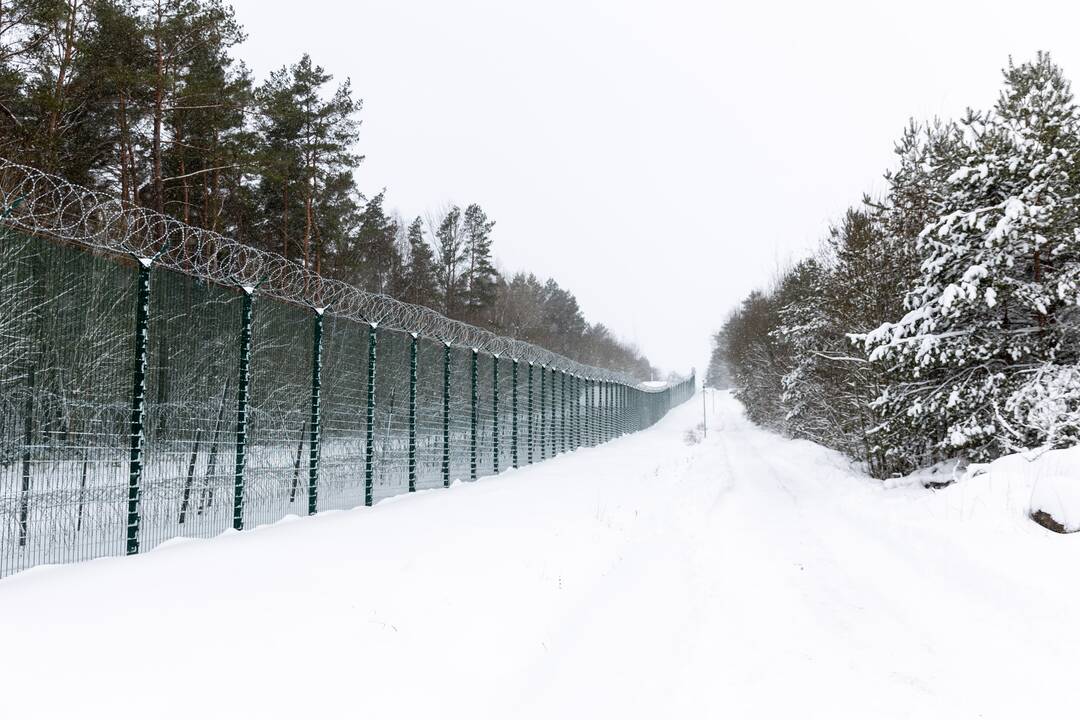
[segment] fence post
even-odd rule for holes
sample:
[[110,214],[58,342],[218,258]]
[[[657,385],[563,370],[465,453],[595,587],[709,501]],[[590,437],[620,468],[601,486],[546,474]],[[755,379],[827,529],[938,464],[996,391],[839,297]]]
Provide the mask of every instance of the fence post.
[[601,412],[602,422],[602,426],[604,433],[604,441],[605,443],[613,438],[612,429],[611,400],[611,393],[612,385],[610,381],[606,381],[601,384],[602,392]]
[[309,467],[308,490],[308,512],[310,516],[317,513],[318,471],[321,434],[321,381],[322,347],[324,308],[315,307],[315,313],[313,335],[311,402],[309,425]]
[[551,414],[550,421],[550,431],[551,457],[555,457],[558,453],[558,433],[556,427],[556,423],[557,405],[556,401],[557,395],[557,371],[552,365],[550,375]]
[[254,286],[244,286],[243,290],[239,355],[235,451],[235,465],[233,511],[233,528],[241,531],[244,526],[244,500],[246,456],[247,409],[250,378],[250,357],[252,334],[251,328],[252,322]]
[[600,443],[607,443],[608,438],[607,433],[607,380],[600,380],[597,384],[597,392],[599,396],[596,401],[596,415],[599,416],[600,436]]
[[533,425],[533,415],[534,411],[533,394],[533,362],[529,362],[527,372],[527,449],[526,447],[527,464],[533,464],[533,442],[534,438]]
[[622,389],[622,394],[623,434],[629,434],[632,430],[632,406],[631,399],[632,391],[630,385],[624,385]]
[[614,439],[622,435],[622,430],[620,424],[622,421],[619,411],[619,392],[620,384],[617,382],[611,382],[611,439]]
[[592,379],[586,378],[585,382],[586,390],[586,395],[584,403],[584,410],[586,417],[586,444],[592,446],[596,446],[595,400],[593,396],[593,391],[595,386]]
[[539,427],[539,456],[541,461],[546,460],[546,429],[547,415],[545,405],[547,368],[546,365],[540,365],[540,404]]
[[585,446],[594,446],[594,431],[592,407],[592,395],[593,381],[586,375],[583,380],[583,391],[581,401],[582,406],[581,411],[584,418],[583,427],[583,435],[582,444]]
[[377,363],[377,323],[370,323],[368,333],[368,366],[366,404],[365,468],[365,506],[373,506],[374,454],[374,433]]
[[588,376],[584,376],[579,379],[578,383],[581,388],[577,398],[578,412],[581,418],[580,424],[580,431],[581,437],[578,444],[586,447],[590,445],[590,427],[591,419],[589,416],[589,398],[588,394],[590,383]]
[[567,373],[561,370],[561,438],[560,451],[564,453],[568,450],[567,423]]
[[130,443],[126,546],[127,555],[139,553],[141,510],[141,481],[143,469],[145,398],[148,358],[148,334],[149,318],[151,258],[139,258],[136,298],[136,318],[134,340],[134,365],[130,420]]
[[607,409],[606,401],[607,383],[603,380],[599,380],[597,384],[597,405],[596,410],[598,422],[598,444],[604,443],[608,440],[607,433],[606,415]]
[[631,392],[629,385],[624,384],[621,389],[621,413],[622,419],[621,423],[622,434],[625,435],[631,432],[630,396]]
[[612,440],[620,436],[619,424],[619,413],[618,404],[619,382],[611,382],[609,389],[610,417],[611,428],[610,433]]
[[596,445],[603,444],[606,440],[605,434],[604,417],[605,408],[604,403],[605,382],[602,380],[595,381],[594,400],[594,414],[596,418]]
[[593,400],[593,434],[593,440],[596,445],[602,444],[604,440],[604,380],[593,380],[593,392],[591,393]]
[[581,440],[581,375],[572,376],[572,387],[570,394],[573,398],[573,449],[577,450],[582,445]]
[[573,409],[576,417],[577,434],[576,443],[579,448],[588,444],[588,420],[587,405],[588,401],[587,397],[588,379],[583,376],[577,376],[574,383],[576,389],[574,393],[574,405]]
[[499,369],[499,357],[497,354],[493,356],[493,372],[492,376],[493,390],[493,467],[493,472],[498,475],[499,469],[499,387],[498,383]]
[[516,469],[519,467],[519,456],[518,445],[519,441],[518,432],[518,359],[512,359],[512,431],[511,435],[512,445],[511,449],[512,461],[512,467]]
[[605,435],[605,442],[610,441],[613,437],[612,408],[611,409],[612,395],[612,382],[606,381],[603,386],[604,388],[604,399],[602,407],[603,408]]
[[611,382],[611,439],[614,439],[623,434],[620,426],[622,419],[619,414],[619,392],[620,384],[617,382]]
[[578,436],[580,428],[580,420],[578,412],[579,408],[579,404],[575,399],[577,394],[575,389],[579,382],[579,378],[571,373],[566,378],[569,388],[566,392],[569,403],[567,422],[567,446],[566,450],[572,451],[580,445],[580,440]]
[[32,365],[27,368],[27,395],[25,409],[24,428],[24,440],[22,458],[22,482],[19,506],[19,547],[25,547],[27,540],[28,529],[29,499],[31,480],[31,460],[33,432],[33,419],[35,388],[35,370]]
[[582,412],[585,419],[583,427],[583,432],[582,445],[586,446],[590,445],[589,438],[589,410],[592,387],[592,382],[587,375],[584,379],[584,388],[581,401],[582,405]]
[[584,389],[582,401],[583,408],[582,411],[585,418],[582,444],[586,446],[596,445],[592,438],[592,423],[594,419],[592,416],[594,383],[587,375],[584,379]]
[[597,445],[606,442],[605,413],[606,412],[605,399],[606,383],[602,380],[598,380],[596,384],[596,396],[594,409],[597,420]]
[[618,397],[619,385],[617,381],[609,383],[609,402],[610,424],[610,436],[612,440],[619,436],[619,424]]
[[450,393],[451,371],[451,343],[444,343],[444,357],[443,378],[444,382],[443,393],[443,443],[442,466],[443,484],[444,488],[448,488],[450,484]]
[[580,417],[579,425],[581,438],[580,436],[579,444],[586,447],[589,443],[588,393],[587,395],[588,381],[587,377],[583,377],[578,380],[581,389],[576,404],[576,409]]
[[417,374],[418,333],[411,333],[410,356],[408,429],[409,438],[408,459],[409,492],[416,492],[416,444],[416,408]]
[[470,479],[477,480],[477,416],[478,394],[478,348],[472,348],[471,375],[471,395],[470,448]]
[[607,406],[606,400],[607,384],[604,380],[598,381],[597,398],[597,405],[596,410],[598,422],[598,443],[604,443],[609,439],[607,435],[607,424],[606,420]]

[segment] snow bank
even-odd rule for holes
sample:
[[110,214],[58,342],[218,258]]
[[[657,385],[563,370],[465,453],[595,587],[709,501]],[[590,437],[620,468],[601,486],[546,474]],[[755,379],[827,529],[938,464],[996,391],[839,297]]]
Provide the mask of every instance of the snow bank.
[[[1036,483],[1032,496],[1031,507],[1033,517],[1037,517],[1040,512],[1055,523],[1051,528],[1060,532],[1071,533],[1080,530],[1080,475],[1074,474],[1068,475],[1054,475],[1042,478]],[[1047,524],[1044,519],[1041,524]]]
[[688,445],[684,435],[701,421],[701,401],[685,403],[648,431],[476,482],[205,540],[175,540],[145,555],[34,569],[0,581],[0,716],[22,719],[333,718],[619,718],[855,719],[1072,717],[1079,706],[1080,541],[1047,532],[1027,519],[1034,482],[1074,463],[1075,454],[1048,454],[1036,461],[1006,457],[941,490],[911,485],[888,488],[858,472],[839,454],[808,442],[787,440],[750,425],[731,396],[718,394],[706,438]]
[[992,523],[1002,519],[1013,523],[1031,518],[1057,532],[1071,533],[1080,530],[1080,446],[1068,449],[1011,454],[989,463],[965,466],[957,460],[946,461],[903,477],[885,480],[885,489],[926,488],[941,490],[948,501],[956,500],[969,506],[965,512],[969,517],[978,512],[988,515]]
[[1042,524],[1059,532],[1075,532],[1080,530],[1080,446],[1067,449],[1015,454],[1004,457],[985,465],[977,466],[968,472],[975,478],[981,475],[994,476],[998,482],[1019,492],[1028,492],[1029,500],[1026,514],[1032,517]]

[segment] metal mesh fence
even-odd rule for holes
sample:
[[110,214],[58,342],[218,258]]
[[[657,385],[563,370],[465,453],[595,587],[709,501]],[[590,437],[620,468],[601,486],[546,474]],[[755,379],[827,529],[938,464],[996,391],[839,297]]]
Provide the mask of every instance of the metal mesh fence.
[[38,564],[63,562],[124,551],[128,461],[128,412],[130,407],[135,273],[130,263],[120,263],[0,230],[0,333],[3,339],[0,361],[0,552],[0,575]]
[[374,500],[378,500],[408,491],[409,469],[409,433],[408,418],[410,358],[411,337],[404,333],[389,331],[378,331],[378,366],[375,383],[374,466]]
[[494,358],[484,353],[473,353],[476,364],[475,378],[476,382],[476,410],[475,414],[476,456],[474,478],[494,474],[493,452],[495,445],[494,441],[493,374]]
[[[635,386],[616,374],[581,366],[526,344],[432,322],[426,311],[375,314],[389,323],[359,317],[355,304],[315,305],[240,271],[237,282],[225,282],[217,268],[237,259],[185,264],[152,242],[117,241],[117,246],[159,247],[155,253],[130,256],[65,232],[65,217],[15,216],[0,163],[0,257],[0,577],[34,565],[143,551],[173,536],[206,536],[324,510],[356,507],[413,490],[441,487],[536,462],[649,426],[692,393],[693,378],[662,388]],[[149,232],[146,223],[123,232]]]
[[177,535],[208,536],[216,534],[232,526],[234,467],[235,402],[239,355],[236,350],[241,322],[242,293],[166,270],[156,274],[150,288],[147,371],[146,375],[145,446],[142,475],[141,536],[146,548]]
[[[247,416],[244,509],[244,520],[246,527],[272,522],[288,514],[305,514],[313,501],[317,508],[319,488],[310,484],[312,429],[311,423],[313,344],[316,322],[315,314],[308,309],[255,297],[253,302],[250,368],[251,384]],[[331,500],[350,486],[332,471],[329,475]]]
[[447,348],[443,343],[420,337],[418,341],[417,389],[416,394],[418,410],[416,424],[416,452],[417,472],[416,489],[443,487],[443,453],[444,449],[443,420],[444,366]]
[[[320,379],[321,433],[319,468],[319,509],[344,509],[365,503],[367,418],[366,413],[370,327],[348,319],[331,316],[325,319],[324,358]],[[308,440],[308,411],[294,427],[293,443],[298,448]],[[303,470],[307,472],[309,459],[299,448],[290,460],[304,462]],[[310,396],[311,377],[309,371],[303,378],[305,396]]]

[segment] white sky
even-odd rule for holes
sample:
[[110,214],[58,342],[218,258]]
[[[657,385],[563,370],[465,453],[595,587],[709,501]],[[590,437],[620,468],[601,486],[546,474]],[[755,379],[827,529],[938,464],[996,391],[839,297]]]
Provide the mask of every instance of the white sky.
[[449,202],[479,202],[496,221],[495,252],[503,271],[525,269],[554,278],[576,295],[588,319],[605,323],[668,371],[704,367],[710,335],[741,296],[768,281],[778,265],[812,247],[848,205],[883,187],[880,174],[892,163],[892,145],[910,116],[959,117],[967,106],[982,108],[994,103],[1006,58],[1028,59],[1039,49],[1050,50],[1072,80],[1080,82],[1080,6],[1067,1],[966,2],[903,0],[888,2],[725,2],[582,0],[355,0],[232,0],[250,38],[238,52],[260,79],[276,67],[296,61],[305,50],[339,80],[351,76],[355,95],[365,101],[359,151],[367,156],[356,177],[364,193],[388,187],[388,205],[410,217]]

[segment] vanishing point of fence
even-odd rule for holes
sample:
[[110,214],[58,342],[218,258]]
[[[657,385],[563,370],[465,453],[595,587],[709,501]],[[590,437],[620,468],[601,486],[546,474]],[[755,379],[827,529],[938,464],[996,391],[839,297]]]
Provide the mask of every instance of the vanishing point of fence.
[[535,345],[499,336],[417,307],[321,277],[298,264],[19,165],[0,160],[0,512],[0,577],[34,565],[140,552],[174,536],[210,536],[274,521],[284,516],[369,505],[384,497],[476,478],[543,460],[648,427],[693,393],[694,377],[660,388],[640,385],[618,373],[579,364]]

